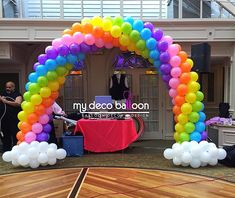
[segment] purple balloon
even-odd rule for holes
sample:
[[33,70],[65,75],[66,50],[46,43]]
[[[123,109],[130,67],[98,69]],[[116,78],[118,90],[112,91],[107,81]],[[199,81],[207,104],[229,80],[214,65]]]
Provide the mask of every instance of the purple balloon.
[[71,54],[76,55],[80,52],[80,46],[76,43],[72,43],[69,47]]
[[46,54],[40,54],[38,57],[38,62],[41,64],[45,64],[45,62],[46,62],[48,58]]
[[49,115],[49,122],[53,121],[53,114],[49,114],[48,117]]
[[80,69],[84,68],[84,64],[83,61],[77,61],[76,63],[75,61],[74,68],[77,70],[82,70]]
[[164,74],[167,75],[165,74],[170,74],[171,70],[171,68],[172,68],[170,64],[162,64],[160,67],[160,69],[163,75]]
[[48,58],[53,59],[55,59],[57,57],[58,53],[56,49],[52,46],[48,46],[45,50],[46,53]]
[[47,124],[43,125],[43,131],[46,133],[50,133],[52,129],[51,125],[50,124]]
[[151,30],[152,32],[154,29],[154,25],[153,24],[149,22],[145,22],[144,24],[144,28],[147,28]]
[[46,133],[44,132],[40,132],[42,133],[36,134],[37,135],[36,140],[40,142],[44,141],[48,141],[49,137],[50,136]]
[[205,131],[204,130],[201,134],[201,141],[204,140],[208,139],[207,138],[207,132]]
[[89,45],[88,45],[83,42],[83,43],[80,44],[80,46],[81,52],[86,53],[90,52],[91,49]]
[[99,49],[96,45],[92,45],[91,47],[91,51],[94,52],[95,52]]
[[161,51],[166,51],[168,48],[168,42],[164,41],[160,41],[158,44],[158,49]]
[[166,52],[164,52],[160,54],[160,61],[163,63],[167,63],[170,59],[170,55]]
[[167,74],[169,75],[162,75],[162,77],[163,81],[167,83],[167,85],[172,77],[170,76],[172,75]]
[[38,62],[36,62],[33,67],[33,70],[36,71],[37,66],[41,64]]
[[152,32],[152,37],[156,39],[157,41],[161,40],[161,39],[163,36],[163,31],[160,29],[154,29]]
[[58,51],[59,55],[64,56],[66,56],[69,52],[69,48],[65,45],[63,44],[58,47]]

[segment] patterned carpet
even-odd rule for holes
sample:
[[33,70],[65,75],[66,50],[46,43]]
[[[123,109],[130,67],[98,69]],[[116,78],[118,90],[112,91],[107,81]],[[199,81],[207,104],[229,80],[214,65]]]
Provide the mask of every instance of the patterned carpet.
[[[128,148],[126,150],[113,153],[90,153],[86,152],[82,157],[68,157],[63,160],[58,161],[58,162],[55,166],[51,166],[41,167],[36,170],[44,169],[48,169],[70,167],[127,167],[149,169],[155,169],[175,171],[206,176],[218,179],[229,181],[235,183],[235,173],[234,168],[227,167],[219,164],[213,168],[212,166],[202,167],[195,169],[189,167],[185,167],[177,166],[173,165],[172,161],[166,160],[163,155],[164,148],[170,147],[174,143],[171,141],[142,141],[134,143]],[[14,167],[9,163],[3,162],[2,157],[0,160],[0,174],[12,173],[26,171],[30,171],[33,169],[27,168],[18,167]]]

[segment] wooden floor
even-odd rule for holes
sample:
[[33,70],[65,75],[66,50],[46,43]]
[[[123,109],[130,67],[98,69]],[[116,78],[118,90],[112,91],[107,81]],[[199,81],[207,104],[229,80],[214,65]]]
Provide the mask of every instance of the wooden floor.
[[139,197],[143,198],[166,197],[170,198],[185,197],[196,197],[205,198],[209,197],[216,198],[235,198],[235,184],[226,182],[220,180],[175,172],[155,170],[121,168],[71,168],[69,169],[61,169],[34,171],[21,173],[9,174],[0,176],[0,198],[21,198],[25,197],[34,198],[39,197],[43,198],[50,197],[56,198],[73,197],[89,198],[94,197],[102,197],[108,198],[112,197],[123,198]]

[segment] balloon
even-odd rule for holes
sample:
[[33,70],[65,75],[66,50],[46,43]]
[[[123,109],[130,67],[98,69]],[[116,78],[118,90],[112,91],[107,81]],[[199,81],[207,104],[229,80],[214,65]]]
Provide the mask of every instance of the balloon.
[[204,112],[199,112],[199,117],[200,115],[199,121],[204,122],[206,120],[206,116]]
[[74,33],[79,32],[83,31],[82,30],[82,25],[79,23],[74,23],[71,28]]
[[50,136],[46,133],[42,132],[38,134],[37,135],[36,140],[40,142],[47,141],[48,141],[49,137]]
[[48,81],[46,77],[44,76],[39,76],[37,80],[37,84],[41,87],[46,87],[48,85]]
[[113,27],[112,25],[111,31],[111,35],[115,38],[117,38],[121,36],[121,28],[119,26],[115,25]]
[[166,149],[165,149],[163,154],[166,159],[173,159],[173,150],[169,148],[168,148]]
[[192,81],[188,83],[188,86],[189,92],[197,92],[200,88],[200,84],[198,82]]
[[145,22],[144,24],[144,28],[147,28],[151,30],[149,31],[153,31],[154,29],[154,25],[153,24],[149,22]]
[[180,82],[186,84],[191,80],[190,74],[188,73],[182,73],[180,77]]
[[181,110],[183,114],[190,114],[192,111],[192,105],[188,103],[184,103],[181,107]]
[[196,94],[192,92],[188,92],[190,93],[187,93],[185,99],[187,102],[192,104],[193,103],[196,101]]
[[167,63],[170,59],[170,55],[166,52],[162,52],[164,53],[161,53],[160,57],[160,61],[163,63]]
[[25,140],[27,143],[31,143],[31,142],[36,140],[36,136],[35,133],[31,132],[28,132],[25,136]]
[[[76,43],[72,43],[69,47],[71,54],[76,55],[80,52],[80,45],[79,45]],[[66,59],[62,60],[65,61],[64,63],[63,61],[64,64],[58,64],[60,65],[64,65],[66,62]]]
[[178,115],[183,112],[181,112],[181,107],[176,105],[173,107],[173,113],[177,115]]
[[121,29],[124,35],[129,35],[131,33],[132,29],[132,25],[130,23],[126,22],[125,22],[121,25]]
[[86,34],[84,37],[84,42],[88,45],[93,45],[95,43],[95,39],[92,34]]
[[48,83],[48,87],[52,90],[50,91],[57,91],[59,88],[59,83],[56,81],[51,81]]
[[179,138],[180,143],[181,142],[188,141],[190,140],[190,137],[188,133],[180,133]]
[[174,67],[178,67],[180,65],[181,61],[180,57],[178,56],[174,56],[170,58],[170,64]]
[[110,31],[112,27],[112,21],[105,19],[103,21],[103,30],[106,31]]
[[119,39],[120,44],[124,46],[128,46],[130,41],[128,36],[126,35],[121,35],[121,37]]
[[160,53],[156,50],[151,50],[150,53],[149,57],[154,60],[159,59]]
[[157,45],[157,41],[155,39],[151,38],[149,38],[146,42],[146,47],[150,50],[151,50],[155,49]]
[[130,34],[130,40],[134,42],[135,43],[140,40],[140,33],[136,30],[132,30]]
[[190,133],[192,133],[195,129],[195,125],[191,122],[189,122],[184,125],[185,132]]
[[200,121],[196,123],[196,131],[201,132],[205,131],[206,127],[205,123],[204,122],[200,122]]
[[34,105],[30,102],[26,102],[23,106],[23,108],[22,108],[25,113],[28,114],[33,112],[34,110]]
[[38,117],[36,113],[32,113],[28,115],[27,118],[28,122],[31,124],[33,124],[38,121]]
[[185,103],[185,98],[182,96],[176,96],[175,99],[175,104],[179,106],[180,106]]
[[52,129],[51,125],[50,124],[47,124],[43,125],[43,131],[47,133],[50,133]]
[[49,116],[46,114],[44,114],[40,116],[39,119],[39,123],[43,124],[47,124],[49,121]]
[[28,102],[30,102],[31,97],[31,93],[28,91],[24,93],[23,96],[24,100]]
[[44,63],[45,65],[45,63],[48,58],[46,54],[40,54],[38,57],[38,62],[43,65]]
[[32,128],[32,126],[27,122],[21,122],[20,127],[19,125],[19,129],[23,132],[21,133],[26,133],[30,131]]
[[58,48],[62,43],[62,39],[60,38],[56,38],[58,39],[54,39],[52,42],[52,46],[56,48]]
[[141,30],[140,35],[143,40],[148,40],[151,36],[152,33],[150,29],[146,28],[145,28]]
[[170,64],[162,64],[160,67],[161,72],[164,74],[169,74],[171,72],[171,68],[172,68]]
[[188,90],[188,89],[187,85],[183,84],[179,84],[177,88],[177,91],[178,95],[183,96],[187,94]]
[[195,112],[191,112],[189,115],[189,119],[191,123],[192,122],[195,123],[199,121],[199,116],[200,118],[199,113]]
[[163,36],[162,40],[167,42],[169,46],[170,45],[171,45],[173,41],[172,37],[170,36]]
[[96,38],[101,38],[103,35],[103,29],[102,28],[98,26],[94,26],[93,30],[92,31],[92,35]]
[[34,94],[33,96],[32,94],[30,101],[31,99],[31,103],[34,105],[38,105],[41,104],[42,100],[41,96],[38,94]]
[[171,78],[169,82],[169,86],[172,88],[176,89],[179,84],[179,79],[177,78]]
[[186,61],[188,56],[186,52],[184,51],[180,51],[178,54],[179,58],[180,56],[181,62],[185,62]]
[[177,91],[174,89],[170,89],[169,91],[169,95],[173,98],[177,95]]
[[183,125],[179,123],[178,122],[175,126],[176,133],[177,132],[179,132],[180,133],[185,131],[184,125]]
[[55,59],[57,57],[58,53],[55,47],[51,46],[47,46],[49,47],[46,47],[45,51],[48,59],[51,58],[51,59]]
[[172,68],[171,72],[171,76],[175,78],[179,77],[181,75],[181,71],[180,67],[175,67],[173,68]]
[[48,59],[45,64],[45,65],[47,69],[48,70],[52,71],[53,69],[54,71],[57,65],[55,60],[49,59]]
[[49,81],[53,81],[57,79],[57,73],[54,71],[48,71],[46,75],[46,76]]
[[185,124],[188,122],[188,116],[184,114],[180,113],[182,114],[178,114],[180,115],[177,117],[180,124],[184,125]]
[[189,63],[186,62],[182,63],[180,66],[183,74],[184,72],[187,73],[191,71],[191,67]]
[[[43,130],[42,124],[38,123],[34,123],[32,126],[32,132],[37,133],[37,134],[42,132],[42,128]],[[36,139],[36,136],[35,137]]]
[[161,51],[166,51],[168,48],[168,43],[165,41],[160,41],[158,44],[158,49]]
[[201,91],[197,91],[196,93],[196,97],[198,101],[202,101],[204,99],[204,95]]
[[91,24],[94,26],[98,26],[102,27],[103,25],[103,19],[99,16],[94,16],[91,20]]
[[45,114],[46,110],[46,109],[43,104],[42,104],[35,106],[35,107],[34,111],[35,110],[34,112],[38,115],[40,115]]
[[141,20],[135,20],[133,24],[133,30],[138,30],[136,31],[141,32],[144,26],[143,21]]
[[62,41],[65,45],[69,46],[70,44],[74,43],[74,40],[72,36],[68,34],[66,34],[62,36]]
[[[37,82],[38,76],[39,75],[35,72],[33,72],[29,74],[28,79],[31,83],[33,83]],[[30,84],[29,83],[29,85],[30,85]],[[26,88],[26,90],[27,90],[27,89]]]
[[51,89],[48,87],[44,87],[40,89],[40,93],[41,97],[46,98],[50,96],[51,94]]
[[193,110],[194,112],[198,112],[202,110],[203,106],[203,105],[200,101],[196,101],[196,102],[192,104]]
[[36,73],[40,78],[40,76],[44,76],[47,72],[48,71],[46,67],[44,66],[46,65],[38,65],[36,69]]
[[152,32],[152,37],[158,41],[160,41],[162,39],[163,35],[163,31],[160,29],[154,29]]
[[80,32],[77,32],[73,35],[73,39],[75,42],[76,43],[79,45],[79,44],[83,43],[84,39],[84,35]]
[[192,69],[193,65],[193,61],[191,59],[187,59],[186,62],[189,63],[189,64]]
[[167,50],[168,53],[172,56],[174,56],[178,54],[179,50],[179,49],[176,44],[172,44],[171,46],[170,44]]
[[113,25],[115,26],[119,26],[120,28],[123,22],[123,18],[120,16],[116,16],[113,20]]

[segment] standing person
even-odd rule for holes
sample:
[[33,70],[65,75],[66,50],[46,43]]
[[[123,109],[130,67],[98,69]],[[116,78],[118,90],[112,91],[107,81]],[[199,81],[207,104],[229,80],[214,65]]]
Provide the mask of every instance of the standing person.
[[13,146],[16,145],[17,141],[16,135],[19,130],[17,126],[17,125],[19,121],[17,117],[17,115],[21,110],[22,97],[19,91],[15,90],[15,83],[11,81],[10,81],[5,84],[5,91],[3,91],[0,95],[1,111],[0,116],[1,120],[1,137],[3,145],[3,151],[10,151]]

